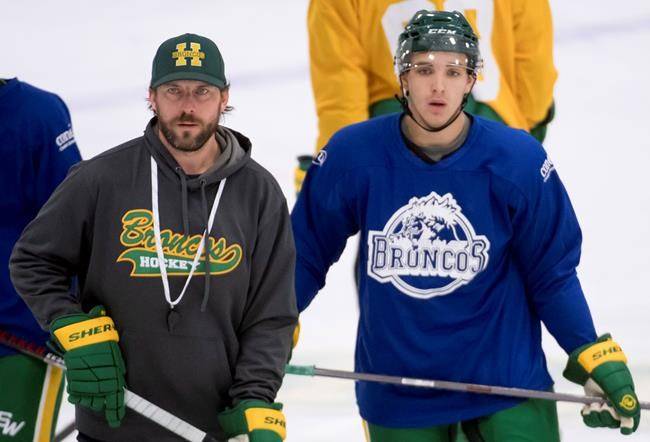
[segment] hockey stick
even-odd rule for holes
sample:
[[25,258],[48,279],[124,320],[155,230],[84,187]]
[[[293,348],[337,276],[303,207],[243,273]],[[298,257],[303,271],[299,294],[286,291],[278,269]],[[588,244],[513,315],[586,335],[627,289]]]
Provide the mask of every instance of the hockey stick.
[[[190,442],[219,442],[216,438],[200,430],[189,423],[175,416],[163,409],[125,388],[124,391],[124,398],[126,407],[145,417]],[[0,342],[25,354],[41,360],[48,364],[65,369],[64,360],[60,357],[50,352],[46,348],[28,342],[0,329]]]
[[63,428],[60,432],[55,434],[52,440],[54,442],[61,442],[64,440],[73,433],[76,429],[76,424],[74,420],[73,422],[71,422]]
[[[540,399],[587,404],[598,403],[604,403],[604,399],[600,397],[595,397],[518,388],[494,386],[435,380],[421,379],[382,375],[318,368],[316,366],[286,365],[286,373],[305,376],[314,376],[392,384],[417,387],[448,390],[472,393],[498,395],[514,397]],[[650,410],[650,402],[644,402],[638,401],[641,409]]]

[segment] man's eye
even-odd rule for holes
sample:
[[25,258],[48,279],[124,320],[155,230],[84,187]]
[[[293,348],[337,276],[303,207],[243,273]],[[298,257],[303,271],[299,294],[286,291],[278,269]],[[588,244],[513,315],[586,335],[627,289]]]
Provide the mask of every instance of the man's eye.
[[179,90],[177,87],[171,87],[167,89],[167,92],[171,94],[178,94]]
[[427,67],[421,67],[417,69],[417,73],[421,75],[430,75],[432,72],[431,68]]
[[206,88],[199,88],[196,93],[198,94],[196,95],[205,95],[209,93],[209,90]]

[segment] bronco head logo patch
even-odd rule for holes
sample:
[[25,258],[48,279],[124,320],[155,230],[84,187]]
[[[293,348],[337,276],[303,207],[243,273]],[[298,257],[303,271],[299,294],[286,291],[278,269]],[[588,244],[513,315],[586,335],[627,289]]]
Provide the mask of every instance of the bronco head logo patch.
[[450,193],[440,196],[435,191],[425,197],[411,199],[408,204],[398,209],[388,221],[382,231],[369,231],[368,242],[368,259],[367,272],[369,276],[381,283],[389,282],[401,292],[409,296],[423,299],[450,294],[461,286],[470,282],[475,276],[486,268],[489,260],[490,243],[485,236],[476,234],[472,225],[462,213],[461,208]]

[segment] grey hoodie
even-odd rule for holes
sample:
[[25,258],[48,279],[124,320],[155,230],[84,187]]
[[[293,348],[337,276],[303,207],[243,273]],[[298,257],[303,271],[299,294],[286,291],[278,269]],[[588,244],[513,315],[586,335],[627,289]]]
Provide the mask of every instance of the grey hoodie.
[[[128,388],[203,430],[222,437],[216,415],[226,407],[245,399],[261,399],[272,403],[281,383],[297,318],[293,281],[295,252],[286,202],[274,178],[251,158],[250,140],[235,131],[221,127],[217,135],[223,150],[218,166],[197,177],[188,177],[158,139],[151,120],[142,136],[75,166],[16,244],[10,262],[12,282],[45,330],[54,319],[62,315],[84,311],[102,303],[121,334],[119,344],[127,367],[126,380]],[[161,234],[173,300],[180,294],[221,180],[227,178],[210,237],[210,275],[205,275],[205,256],[175,310],[179,315],[176,321],[168,322],[169,306],[165,300],[153,238],[150,157],[157,162]],[[171,441],[179,438],[129,410],[119,429],[109,429],[102,415],[77,406],[77,429],[93,438],[109,441]],[[79,299],[70,296],[70,281],[75,275],[79,282]]]

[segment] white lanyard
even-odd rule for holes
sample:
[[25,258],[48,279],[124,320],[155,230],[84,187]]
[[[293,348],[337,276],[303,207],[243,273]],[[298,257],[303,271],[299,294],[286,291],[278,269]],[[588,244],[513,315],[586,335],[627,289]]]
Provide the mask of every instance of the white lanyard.
[[[177,298],[172,301],[171,298],[167,272],[163,250],[160,229],[158,198],[158,180],[157,165],[153,157],[151,157],[151,178],[152,204],[155,244],[164,291],[165,298],[171,309],[181,301],[197,267],[202,253],[205,241],[205,237],[212,229],[213,223],[226,181],[225,177],[220,183],[209,217],[207,230],[203,234],[192,263],[192,267],[181,292]],[[209,260],[204,271],[209,272]]]

